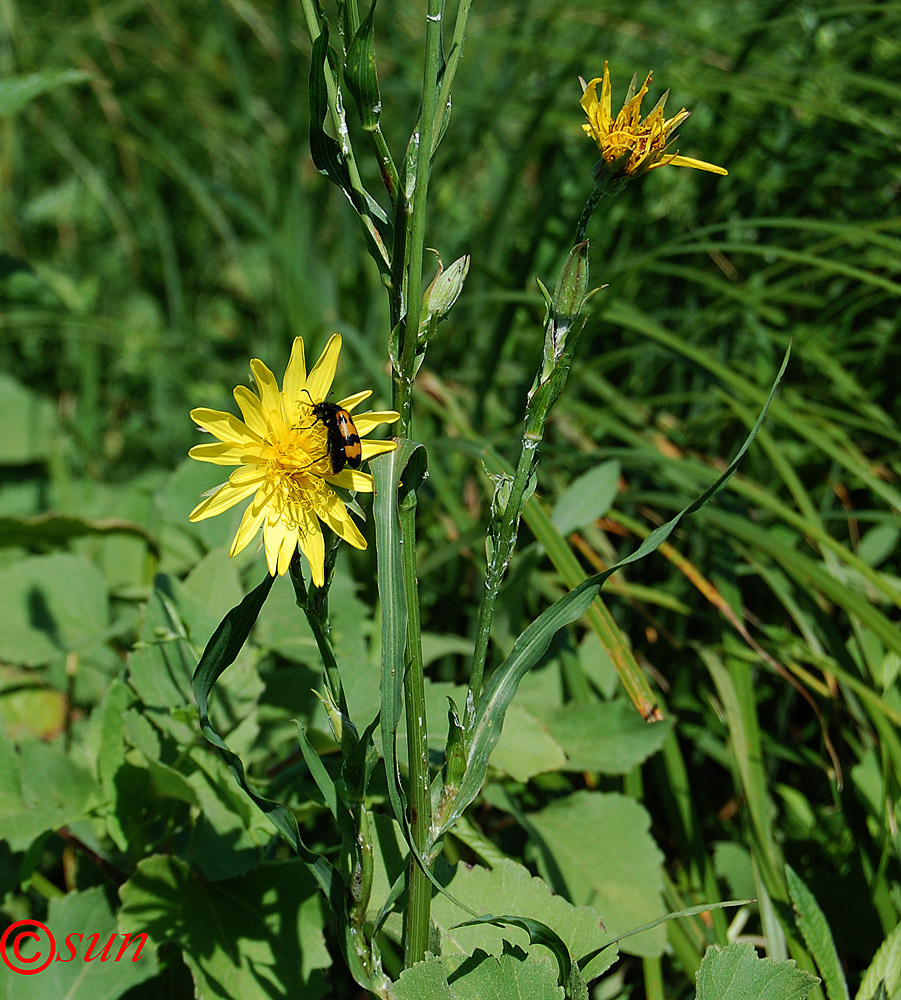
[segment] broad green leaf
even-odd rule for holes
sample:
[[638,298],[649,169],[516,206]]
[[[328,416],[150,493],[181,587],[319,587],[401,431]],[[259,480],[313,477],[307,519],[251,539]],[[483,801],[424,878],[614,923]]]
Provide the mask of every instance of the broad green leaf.
[[456,1000],[447,979],[446,963],[436,956],[428,954],[424,960],[403,971],[400,976],[390,987],[388,995],[391,1000]]
[[185,589],[218,620],[241,601],[243,596],[243,588],[235,559],[230,558],[226,549],[217,547],[206,554],[194,567],[184,582]]
[[548,730],[566,755],[565,770],[592,771],[616,775],[626,774],[661,749],[673,725],[672,719],[651,725],[646,724],[624,698],[611,702],[571,703],[556,710],[547,722]]
[[798,927],[822,977],[827,996],[831,1000],[849,1000],[848,988],[829,925],[815,898],[789,864],[785,868],[787,885],[795,913]]
[[566,755],[558,740],[546,724],[529,711],[517,705],[511,705],[506,714],[502,734],[490,757],[491,766],[500,770],[519,781],[525,782],[535,775],[550,771],[566,769],[567,763]]
[[553,508],[552,521],[559,532],[565,536],[592,523],[598,518],[606,514],[617,495],[620,472],[620,463],[616,460],[611,460],[602,463],[575,479],[560,496]]
[[[188,790],[197,804],[196,818],[192,826],[190,848],[183,855],[203,877],[215,881],[242,876],[258,867],[262,857],[272,839],[272,829],[269,820],[233,779],[224,761],[201,745],[191,753],[191,760],[196,766],[188,779]],[[148,766],[157,794],[164,791],[173,796],[182,794],[182,790],[175,786],[174,776],[159,772],[159,766],[148,760]]]
[[[479,866],[458,865],[448,889],[480,915],[502,913],[539,922],[557,934],[575,962],[597,951],[610,938],[595,908],[584,906],[576,906],[551,891],[549,885],[512,860],[504,859],[490,869]],[[432,918],[441,936],[443,955],[467,955],[479,948],[496,955],[502,954],[505,940],[524,948],[529,945],[529,931],[513,925],[500,927],[472,922],[460,923],[465,917],[451,901],[437,896],[432,903]],[[601,975],[615,961],[617,950],[614,945],[594,956],[582,971],[585,980]],[[551,956],[552,952],[539,945],[536,954]]]
[[878,1000],[878,991],[881,985],[887,997],[894,1000],[901,994],[901,924],[897,924],[880,946],[862,979],[855,1000]]
[[[552,953],[558,965],[558,981],[561,985],[572,983],[574,970],[578,973],[578,968],[574,963],[565,942],[546,924],[539,920],[510,914],[495,915],[487,914],[464,922],[457,926],[479,926],[487,924],[500,928],[517,927],[527,933],[530,945],[540,944]],[[580,993],[584,993],[584,999],[588,1000],[585,988],[580,976],[576,980]],[[583,1000],[581,996],[577,1000]]]
[[499,958],[478,953],[462,967],[462,963],[427,955],[425,960],[404,971],[388,992],[389,1000],[514,1000],[564,1000],[564,990],[557,985],[553,963],[546,958],[537,958],[523,953],[503,955]]
[[[143,944],[135,937],[145,929],[137,927],[130,942],[117,925],[116,915],[111,911],[107,893],[99,886],[80,891],[70,891],[63,897],[50,900],[46,923],[56,942],[56,958],[42,971],[33,975],[11,976],[8,996],[17,1000],[46,1000],[51,997],[73,1000],[116,1000],[158,973],[157,942],[149,936]],[[36,951],[49,958],[48,941],[42,936],[40,941],[24,941],[23,954],[36,957]],[[89,961],[85,960],[95,934],[97,938]],[[108,946],[107,961],[100,960]],[[114,960],[124,947],[121,961]],[[34,967],[40,966],[43,961],[37,961]]]
[[746,898],[753,897],[756,891],[753,862],[750,852],[743,844],[733,841],[721,841],[714,846],[713,858],[716,875],[723,880],[728,887],[729,894],[735,898]]
[[105,580],[90,561],[80,556],[60,553],[24,559],[0,571],[0,660],[27,666],[40,666],[63,657],[68,653],[89,654],[105,642],[109,625],[109,597]]
[[197,662],[199,646],[215,627],[216,622],[185,589],[179,581],[161,575],[157,578],[154,590],[143,608],[137,643],[128,656],[128,683],[141,700],[143,713],[159,730],[172,736],[182,745],[190,745],[196,737],[196,722],[186,712],[192,705],[191,676]]
[[52,744],[28,738],[14,748],[0,726],[0,754],[5,774],[0,815],[0,840],[6,840],[14,851],[26,850],[40,834],[77,822],[91,812],[96,795],[96,783],[92,774],[76,760],[76,756],[67,752],[59,739]]
[[30,548],[39,547],[59,547],[77,538],[95,535],[103,536],[120,534],[140,539],[153,552],[157,546],[147,529],[137,523],[116,519],[96,519],[54,514],[43,514],[31,517],[0,517],[0,547],[17,546]]
[[767,958],[759,959],[750,941],[738,944],[734,943],[721,950],[712,946],[706,952],[697,975],[697,1000],[804,1000],[818,983],[816,978],[797,968],[794,961],[777,961]]
[[324,971],[331,964],[323,935],[323,912],[316,886],[302,862],[294,861],[269,863],[240,878],[213,882],[198,876],[176,857],[152,857],[140,862],[133,876],[121,887],[120,929],[134,933],[145,932],[156,947],[165,942],[179,947],[194,980],[196,994],[219,1000],[269,1000],[278,992],[315,1000],[329,993]]
[[0,723],[11,737],[32,736],[47,740],[53,740],[65,727],[68,704],[65,692],[48,686],[44,676],[30,669],[0,666]]
[[398,979],[389,988],[389,1000],[454,1000],[455,996],[448,983],[445,963],[438,957],[428,954],[424,960],[403,971]]
[[[580,791],[552,803],[541,811],[528,816],[529,829],[533,832],[530,848],[544,877],[554,889],[576,905],[593,907],[600,915],[610,937],[617,937],[646,924],[665,913],[663,897],[662,854],[649,833],[650,818],[644,808],[634,800],[617,793]],[[624,951],[641,956],[660,956],[665,942],[665,927],[658,927],[624,939],[621,946]]]
[[43,93],[61,86],[83,82],[91,78],[89,73],[74,69],[42,70],[41,71],[22,76],[0,80],[0,116],[14,114]]

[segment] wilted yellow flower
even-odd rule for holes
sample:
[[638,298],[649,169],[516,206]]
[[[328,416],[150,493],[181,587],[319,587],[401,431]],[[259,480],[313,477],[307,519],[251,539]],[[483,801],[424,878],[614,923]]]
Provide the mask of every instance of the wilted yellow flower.
[[[601,153],[603,164],[614,165],[615,176],[637,177],[650,170],[668,165],[688,167],[723,175],[729,172],[723,168],[706,162],[666,151],[675,139],[674,132],[689,116],[690,112],[683,108],[673,118],[665,119],[663,110],[669,91],[665,93],[644,120],[641,120],[641,105],[653,76],[649,73],[641,89],[635,93],[636,78],[633,77],[622,108],[614,119],[611,113],[611,82],[606,61],[603,78],[596,78],[586,85],[582,80],[584,92],[580,103],[588,118],[588,123],[582,126],[585,132],[594,139]],[[601,83],[601,94],[599,100],[596,91]]]
[[[339,409],[349,414],[373,393],[367,389],[317,410],[331,388],[342,343],[340,335],[333,335],[311,372],[307,376],[302,338],[296,337],[280,391],[273,373],[259,359],[249,362],[258,392],[239,385],[233,394],[245,420],[224,412],[201,407],[191,411],[192,420],[219,439],[219,443],[197,445],[188,452],[191,458],[216,464],[239,466],[225,483],[214,489],[190,514],[190,521],[199,521],[223,513],[253,494],[229,551],[232,557],[245,548],[262,526],[269,574],[284,575],[298,546],[309,561],[314,585],[324,585],[324,541],[320,521],[354,547],[366,549],[366,543],[333,485],[355,491],[373,492],[372,475],[348,466],[336,471],[331,456],[343,440],[336,425],[329,441],[329,421],[340,417]],[[374,411],[358,415],[341,427],[346,435],[355,430],[362,439],[380,424],[400,419],[396,411]],[[397,448],[394,441],[361,441],[346,436],[352,465]]]

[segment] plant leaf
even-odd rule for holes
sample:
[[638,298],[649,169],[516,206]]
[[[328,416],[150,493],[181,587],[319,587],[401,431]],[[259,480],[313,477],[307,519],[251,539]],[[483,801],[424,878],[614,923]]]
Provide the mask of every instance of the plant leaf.
[[786,865],[786,879],[798,927],[823,979],[825,990],[829,1000],[849,1000],[848,988],[829,925],[814,896],[790,865]]
[[60,86],[77,83],[90,79],[90,74],[74,69],[46,70],[22,76],[0,80],[0,116],[14,114],[43,93]]
[[804,1000],[819,981],[815,977],[798,969],[794,961],[777,961],[767,958],[758,958],[751,942],[732,943],[722,950],[712,946],[708,948],[698,972],[696,1000],[759,1000],[764,997],[768,1000]]
[[898,994],[901,983],[901,924],[897,924],[889,934],[878,950],[862,979],[855,1000],[878,1000],[880,987],[884,996],[893,998]]

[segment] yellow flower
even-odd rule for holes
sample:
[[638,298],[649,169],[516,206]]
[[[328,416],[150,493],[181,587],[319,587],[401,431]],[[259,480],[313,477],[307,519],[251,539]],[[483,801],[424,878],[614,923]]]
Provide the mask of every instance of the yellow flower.
[[[324,542],[320,520],[351,545],[364,550],[366,543],[333,485],[349,490],[373,492],[372,475],[350,467],[334,473],[328,447],[328,428],[313,406],[324,401],[332,385],[342,341],[340,335],[333,334],[312,371],[307,376],[302,338],[296,337],[280,391],[273,373],[259,359],[249,362],[258,392],[239,385],[233,394],[245,420],[224,412],[201,407],[191,411],[192,420],[219,439],[219,443],[197,445],[188,452],[191,458],[216,464],[239,466],[225,483],[213,490],[190,514],[190,521],[199,521],[223,513],[253,494],[231,546],[231,557],[243,550],[262,528],[268,567],[271,575],[284,575],[298,546],[309,561],[314,585],[324,585]],[[357,432],[362,439],[380,424],[400,419],[396,411],[373,411],[352,418]],[[362,460],[396,449],[394,441],[362,441]],[[366,389],[337,402],[336,406],[350,413],[372,394]]]
[[[589,121],[581,127],[594,139],[602,155],[602,162],[595,173],[604,172],[604,165],[614,165],[614,176],[637,177],[650,170],[668,165],[688,167],[723,175],[729,173],[723,168],[706,162],[667,151],[676,137],[672,134],[691,114],[683,108],[673,118],[665,119],[663,110],[669,91],[665,93],[644,120],[641,120],[641,105],[653,76],[650,72],[639,92],[635,94],[636,78],[632,80],[622,108],[614,119],[611,113],[611,82],[606,61],[603,78],[595,78],[586,86],[582,80],[584,90],[581,103]],[[596,92],[598,83],[602,85],[599,100]]]

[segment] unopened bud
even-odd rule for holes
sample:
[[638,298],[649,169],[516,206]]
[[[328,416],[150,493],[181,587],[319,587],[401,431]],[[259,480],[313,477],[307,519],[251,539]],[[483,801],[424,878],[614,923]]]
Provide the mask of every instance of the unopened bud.
[[470,261],[469,255],[464,255],[452,263],[448,268],[439,271],[432,283],[427,293],[428,298],[427,305],[428,313],[440,320],[445,318],[461,293],[465,279],[468,273]]
[[571,321],[579,315],[585,302],[589,276],[588,251],[589,245],[587,240],[572,248],[558,278],[553,297],[554,316],[557,321]]
[[456,259],[448,268],[444,269],[439,261],[438,273],[423,295],[423,316],[420,327],[420,337],[427,341],[433,335],[438,323],[446,318],[461,292],[468,272],[470,260],[469,254]]

